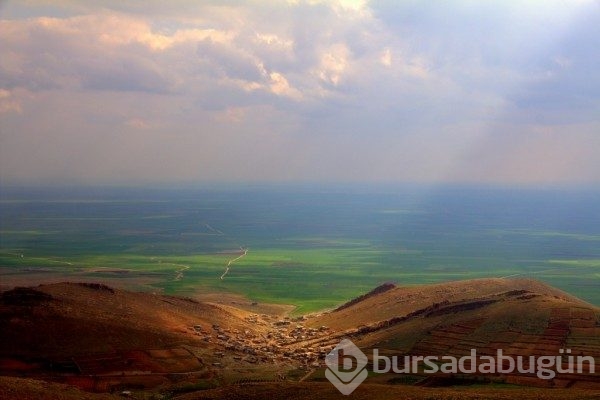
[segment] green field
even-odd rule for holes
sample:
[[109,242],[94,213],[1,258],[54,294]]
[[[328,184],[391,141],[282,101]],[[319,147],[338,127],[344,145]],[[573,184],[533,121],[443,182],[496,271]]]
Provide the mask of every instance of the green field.
[[[334,306],[387,281],[409,285],[482,277],[529,277],[542,280],[595,304],[600,305],[600,217],[597,192],[570,194],[525,193],[487,192],[473,189],[467,192],[448,190],[438,193],[409,189],[380,192],[350,190],[349,192],[270,188],[259,190],[146,190],[134,191],[119,189],[58,191],[49,189],[33,191],[4,190],[0,205],[0,281],[5,284],[61,279],[119,282],[130,288],[186,295],[209,291],[222,291],[242,294],[255,301],[297,305],[297,312],[307,312]],[[241,255],[241,249],[247,249],[247,254],[233,262],[224,278],[220,279],[228,263]]]

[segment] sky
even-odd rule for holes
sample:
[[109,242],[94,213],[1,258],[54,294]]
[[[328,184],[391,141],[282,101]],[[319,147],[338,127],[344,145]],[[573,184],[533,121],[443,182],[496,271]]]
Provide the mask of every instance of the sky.
[[145,184],[223,182],[403,182],[523,185],[555,184],[600,185],[600,0],[545,1],[387,0],[357,1],[281,0],[277,1],[211,0],[199,1],[107,0],[0,0],[0,184]]

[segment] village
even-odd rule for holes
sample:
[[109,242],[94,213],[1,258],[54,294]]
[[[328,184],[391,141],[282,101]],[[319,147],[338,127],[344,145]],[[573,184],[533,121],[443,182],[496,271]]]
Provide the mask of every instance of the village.
[[262,363],[285,364],[295,365],[302,369],[313,369],[321,366],[322,361],[335,345],[335,340],[331,340],[331,329],[325,326],[315,327],[306,327],[303,323],[307,319],[303,316],[295,318],[286,317],[280,318],[271,315],[261,314],[252,314],[244,318],[247,322],[259,327],[267,328],[266,333],[258,333],[248,330],[230,329],[214,324],[209,328],[198,325],[194,325],[191,329],[195,335],[205,342],[222,347],[223,351],[214,351],[213,367],[221,367],[225,364],[218,360],[234,352],[233,361],[254,364]]

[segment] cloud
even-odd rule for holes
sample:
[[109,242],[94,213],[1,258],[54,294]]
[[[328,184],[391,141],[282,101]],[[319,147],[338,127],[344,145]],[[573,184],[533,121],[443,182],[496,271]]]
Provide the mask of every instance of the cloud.
[[[409,1],[400,3],[386,0],[372,0],[373,13],[386,23],[387,27],[411,44],[438,73],[451,79],[457,84],[466,88],[479,88],[505,95],[519,88],[526,88],[557,73],[561,67],[555,60],[568,60],[573,66],[578,64],[584,68],[591,67],[598,59],[597,52],[592,50],[598,46],[598,18],[600,14],[600,3],[588,1],[566,4],[560,1],[547,1],[542,5],[532,1],[493,2],[475,2],[467,1],[418,3]],[[596,77],[592,86],[597,90]]]
[[348,48],[345,44],[334,44],[324,52],[321,58],[320,64],[315,71],[320,80],[326,84],[336,86],[341,83],[341,81],[348,66],[350,56],[350,52]]
[[[245,4],[207,5],[197,12],[204,11],[206,15],[195,17],[188,16],[172,20],[146,14],[134,14],[136,7],[127,8],[112,3],[114,10],[97,10],[90,6],[82,7],[88,14],[59,17],[38,17],[27,19],[3,20],[1,28],[8,33],[4,43],[6,56],[0,69],[0,77],[12,87],[27,87],[30,91],[52,89],[130,91],[203,95],[219,90],[232,91],[230,99],[252,97],[243,101],[263,103],[273,101],[264,93],[295,100],[318,101],[324,96],[331,96],[356,82],[365,81],[358,74],[377,59],[387,39],[374,35],[381,26],[366,10],[363,3],[341,4],[295,2],[290,4],[267,3],[262,7],[250,7]],[[262,21],[266,18],[274,21],[266,30]]]
[[390,49],[388,48],[386,48],[383,52],[381,56],[380,61],[384,66],[389,67],[392,65],[392,54]]
[[16,97],[11,91],[4,89],[0,89],[0,114],[9,113],[22,113],[22,109],[20,101],[16,99]]
[[126,126],[137,129],[148,129],[153,125],[147,121],[143,119],[139,118],[129,118],[125,123]]
[[[596,1],[565,4],[560,1],[471,2],[313,1],[189,1],[158,2],[34,0],[2,3],[0,26],[0,111],[2,115],[0,177],[13,180],[137,181],[170,180],[366,180],[542,182],[575,180],[597,182],[600,165],[589,149],[597,145],[593,131],[599,126],[600,100],[598,21],[600,6]],[[30,147],[50,141],[56,144],[32,153]],[[553,163],[542,163],[545,154]]]
[[0,70],[0,77],[12,87],[25,87],[31,90],[64,89],[118,90],[129,91],[168,91],[170,83],[169,72],[160,68],[156,60],[150,54],[152,44],[142,22],[108,15],[80,16],[64,19],[42,17],[33,20],[19,21],[1,21],[0,28],[9,32],[3,44],[4,50],[8,55],[6,63],[11,65],[9,69],[4,64]]
[[289,97],[293,99],[300,100],[302,99],[302,95],[300,91],[290,86],[288,81],[282,74],[275,72],[271,72],[269,76],[271,80],[270,87],[271,92],[277,95],[281,95]]

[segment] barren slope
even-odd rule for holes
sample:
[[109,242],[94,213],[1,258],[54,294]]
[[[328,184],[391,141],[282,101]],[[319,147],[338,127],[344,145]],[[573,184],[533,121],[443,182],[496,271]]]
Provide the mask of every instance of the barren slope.
[[314,319],[310,323],[326,325],[336,329],[348,329],[361,324],[367,324],[388,319],[396,316],[405,315],[443,302],[454,303],[465,301],[472,301],[512,292],[524,294],[530,293],[542,296],[559,298],[588,307],[590,305],[564,292],[535,280],[520,279],[487,278],[452,282],[447,282],[439,284],[388,288],[380,293],[375,289],[375,294],[368,296],[361,300],[346,307],[342,306],[333,312],[324,314]]
[[[311,342],[312,346],[329,346],[347,336],[368,354],[370,348],[377,348],[384,355],[437,356],[466,356],[474,348],[478,355],[495,355],[498,348],[510,356],[558,356],[561,349],[569,349],[575,355],[594,356],[596,365],[600,365],[600,309],[556,289],[532,280],[496,279],[482,279],[406,288],[400,287],[375,291],[333,311],[312,318],[306,323],[312,326],[327,325],[334,330],[328,341]],[[502,382],[548,387],[587,387],[600,388],[600,374],[561,374],[550,380],[540,380],[533,374],[510,374],[502,377]],[[394,376],[379,376],[374,379],[382,383],[388,382]]]
[[[314,388],[326,398],[333,397],[333,387],[317,382],[324,380],[324,356],[343,338],[350,338],[369,356],[376,347],[383,355],[452,355],[459,357],[475,349],[479,355],[494,354],[499,347],[508,355],[557,355],[559,350],[569,348],[573,353],[595,357],[596,365],[600,365],[600,310],[563,292],[536,281],[516,279],[481,279],[405,288],[385,284],[331,312],[296,318],[262,314],[249,303],[244,311],[234,306],[147,293],[131,293],[96,284],[65,283],[17,289],[2,293],[0,299],[0,375],[22,376],[66,383],[88,390],[105,391],[132,388],[143,390],[188,382],[223,388],[188,395],[192,398],[218,398],[229,393],[236,398],[258,398],[270,390],[286,398],[300,398]],[[569,387],[568,394],[579,393],[584,398],[600,387],[600,380],[597,374],[563,374],[551,380],[541,380],[532,375],[510,374],[492,377],[494,382],[544,387]],[[397,374],[372,374],[356,396],[367,396],[365,389],[382,399],[405,388],[414,398],[424,398],[438,389],[406,387],[390,389],[399,379]],[[425,386],[455,385],[485,380],[481,376],[465,377],[429,376],[418,373],[409,380]],[[463,388],[458,395],[450,389],[439,390],[439,398],[508,398],[516,392],[505,391],[506,397],[485,397],[495,389],[487,388],[472,390]],[[522,398],[565,398],[540,389],[517,394]],[[301,378],[306,380],[300,385],[290,383]],[[11,380],[3,382],[4,386],[15,384]],[[37,386],[24,385],[35,392]]]

